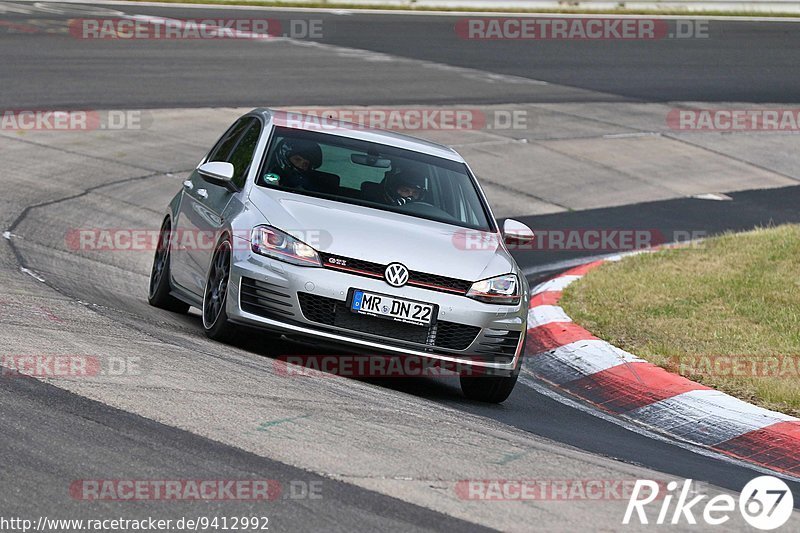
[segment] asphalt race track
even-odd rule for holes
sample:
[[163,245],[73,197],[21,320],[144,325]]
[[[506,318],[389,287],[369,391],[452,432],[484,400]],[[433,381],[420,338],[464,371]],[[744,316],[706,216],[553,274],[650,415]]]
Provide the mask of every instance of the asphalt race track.
[[[89,131],[0,131],[2,243],[0,247],[0,337],[4,355],[71,354],[129,363],[128,371],[83,378],[28,379],[0,376],[0,483],[0,516],[67,518],[268,516],[271,531],[535,530],[619,529],[626,500],[497,502],[462,499],[453,487],[467,479],[699,480],[709,493],[736,492],[761,471],[597,416],[562,398],[527,374],[506,403],[491,406],[465,401],[455,380],[440,377],[372,380],[286,376],[274,358],[286,354],[328,353],[329,349],[291,344],[251,332],[229,347],[205,339],[197,312],[179,317],[146,305],[151,253],[78,250],[65,235],[75,228],[157,229],[167,200],[221,132],[246,108],[257,106],[466,106],[489,116],[500,108],[524,110],[530,119],[522,130],[414,133],[456,146],[474,165],[499,216],[514,216],[537,230],[647,228],[669,238],[679,233],[700,236],[800,220],[800,177],[797,135],[776,133],[694,134],[672,130],[663,119],[670,110],[701,101],[707,107],[754,107],[768,102],[788,107],[800,99],[800,33],[795,22],[709,21],[709,39],[614,42],[464,42],[452,30],[459,17],[177,7],[0,2],[0,109],[140,109],[145,128]],[[325,36],[317,40],[140,41],[80,40],[66,32],[68,19],[116,14],[176,17],[322,19]],[[69,490],[74,481],[90,479],[168,480],[174,479],[275,479],[284,489],[273,502],[85,501]],[[518,260],[534,282],[597,250],[519,252]],[[800,482],[788,480],[800,509]],[[739,516],[725,527],[746,530]]]
[[[453,30],[461,16],[335,14],[239,9],[221,12],[228,18],[267,18],[285,22],[296,18],[322,21],[322,38],[315,43],[386,54],[408,60],[404,63],[373,62],[368,68],[351,53],[328,59],[321,54],[306,55],[281,44],[266,50],[246,42],[178,42],[156,41],[136,44],[104,40],[50,39],[22,32],[4,36],[3,72],[11,68],[19,75],[4,80],[0,105],[124,107],[256,106],[268,101],[284,105],[347,104],[560,102],[567,101],[621,101],[794,102],[800,89],[800,74],[795,67],[800,59],[800,36],[792,22],[708,21],[707,38],[642,41],[515,41],[465,41]],[[477,89],[474,83],[449,84],[432,69],[419,70],[419,62],[472,69],[480,72],[539,80],[573,89],[530,88],[506,82],[490,91]],[[112,10],[178,19],[220,17],[220,10],[137,5],[108,7]],[[44,31],[67,33],[63,14],[36,11],[34,25]],[[2,16],[10,22],[25,23],[32,15],[8,9]],[[72,16],[92,16],[92,10],[72,8]],[[113,17],[113,11],[95,11]]]

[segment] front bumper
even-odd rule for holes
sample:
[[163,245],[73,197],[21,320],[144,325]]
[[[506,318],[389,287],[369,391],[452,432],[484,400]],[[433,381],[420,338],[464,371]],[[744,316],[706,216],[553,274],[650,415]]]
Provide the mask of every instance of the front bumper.
[[[518,306],[501,306],[482,303],[462,296],[409,286],[394,288],[383,281],[326,268],[301,267],[277,261],[246,251],[239,251],[234,257],[227,301],[227,313],[231,321],[275,331],[288,336],[343,346],[362,353],[409,355],[482,369],[485,373],[495,375],[510,375],[518,371],[524,348],[527,318],[527,300],[524,296]],[[401,325],[384,319],[351,315],[346,307],[349,291],[354,288],[437,305],[436,327],[423,331],[424,327]],[[333,315],[310,309],[310,302],[319,303]]]

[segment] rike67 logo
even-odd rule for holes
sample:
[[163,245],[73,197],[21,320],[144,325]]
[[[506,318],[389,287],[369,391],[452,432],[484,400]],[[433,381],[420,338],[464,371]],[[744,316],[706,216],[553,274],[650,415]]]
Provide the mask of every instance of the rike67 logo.
[[[705,501],[709,496],[705,494],[697,495],[692,486],[692,480],[686,479],[680,489],[677,481],[669,482],[666,487],[666,494],[659,494],[661,486],[653,480],[637,480],[626,509],[622,523],[628,525],[634,517],[642,524],[697,524],[700,517],[707,525],[722,525],[729,521],[737,506],[737,502],[733,496],[726,494],[717,495]],[[738,501],[738,510],[749,525],[760,530],[773,530],[787,523],[795,506],[793,496],[787,484],[780,479],[770,476],[760,476],[747,483],[740,494]],[[657,516],[648,515],[646,507],[657,500],[659,504],[652,506],[651,511],[658,509]]]

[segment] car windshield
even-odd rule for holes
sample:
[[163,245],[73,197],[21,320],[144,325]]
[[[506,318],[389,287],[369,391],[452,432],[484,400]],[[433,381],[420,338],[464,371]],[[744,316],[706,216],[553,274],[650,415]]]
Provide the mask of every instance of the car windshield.
[[276,128],[256,182],[259,186],[340,201],[484,231],[493,231],[487,211],[465,164],[394,147],[340,136],[281,127]]

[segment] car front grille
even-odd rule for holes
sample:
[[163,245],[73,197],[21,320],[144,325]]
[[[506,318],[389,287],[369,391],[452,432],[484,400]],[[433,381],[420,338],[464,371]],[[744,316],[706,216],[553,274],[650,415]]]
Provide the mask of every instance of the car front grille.
[[298,296],[302,313],[307,320],[328,326],[340,328],[352,331],[409,343],[422,344],[429,347],[460,351],[469,348],[481,331],[480,327],[466,325],[443,321],[438,321],[430,327],[417,326],[370,316],[352,313],[344,302],[337,300],[301,292]]
[[[383,279],[387,265],[325,253],[320,253],[321,259],[325,268],[342,271],[361,276]],[[408,285],[446,293],[465,295],[469,290],[473,282],[410,270]]]

